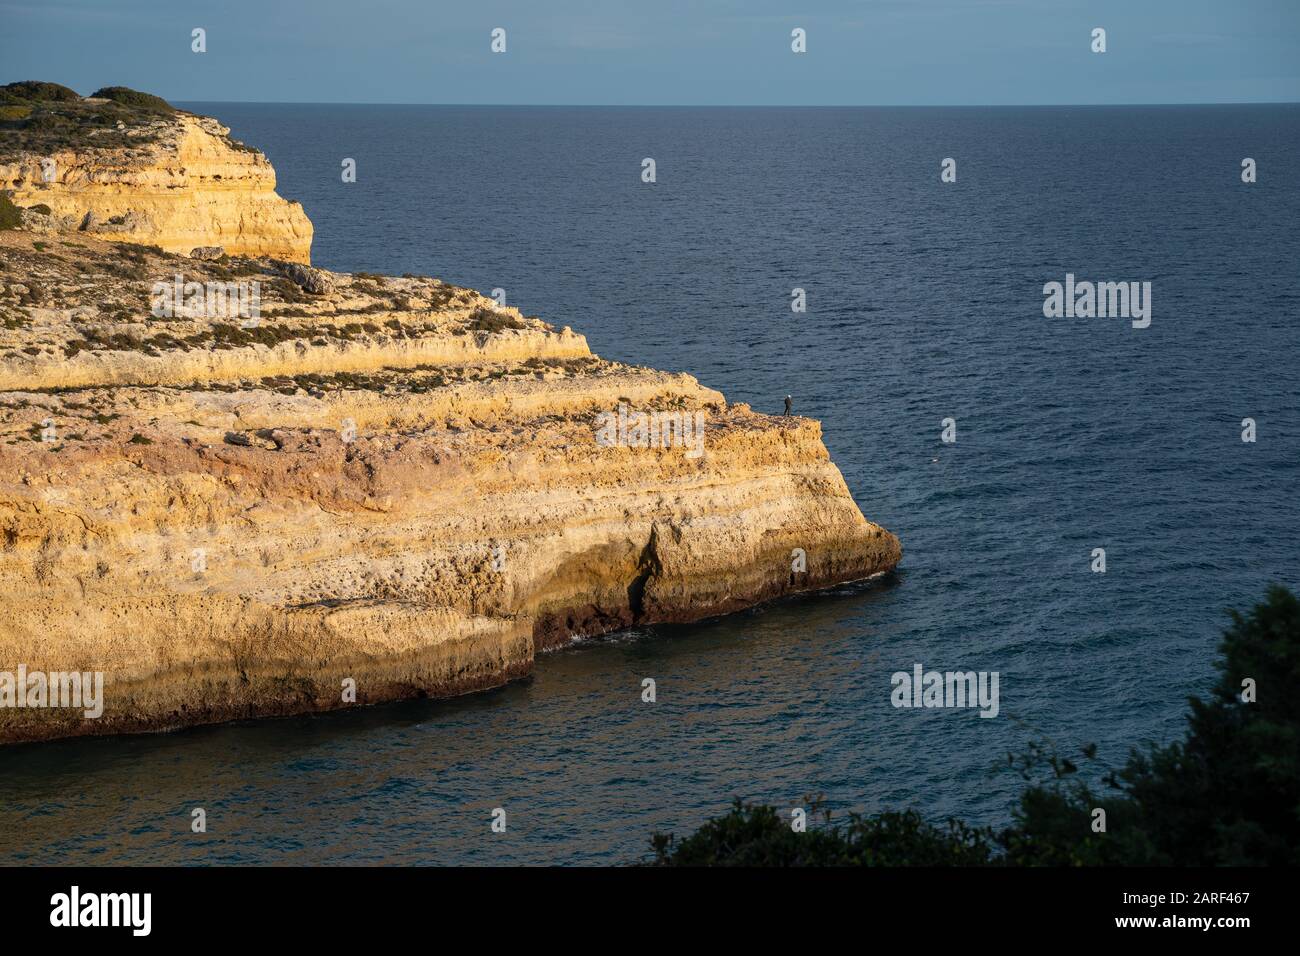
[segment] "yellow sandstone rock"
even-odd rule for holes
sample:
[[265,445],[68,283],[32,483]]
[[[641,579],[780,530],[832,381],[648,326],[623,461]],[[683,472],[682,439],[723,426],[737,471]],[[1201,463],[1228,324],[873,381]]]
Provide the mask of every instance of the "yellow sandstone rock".
[[137,147],[87,150],[61,149],[47,154],[24,153],[0,165],[0,190],[8,190],[18,206],[48,205],[54,218],[99,238],[156,245],[167,251],[187,255],[197,247],[219,246],[229,255],[263,256],[304,263],[309,262],[313,227],[300,205],[277,196],[274,169],[263,154],[230,140],[227,129],[213,119],[180,112],[155,119],[140,131],[152,140]]
[[[694,621],[774,597],[865,578],[892,569],[902,554],[896,537],[863,517],[823,444],[817,421],[760,415],[685,376],[623,365],[592,356],[583,337],[433,279],[313,273],[314,296],[264,257],[203,261],[111,242],[83,232],[50,236],[10,230],[0,239],[0,742],[171,728],[226,719],[311,712],[415,696],[451,695],[493,686],[529,673],[537,653],[572,639],[638,623]],[[154,166],[85,171],[86,189],[61,194],[68,210],[90,195],[148,211],[160,234],[132,238],[174,249],[213,244],[305,259],[310,230],[300,210],[274,198],[265,160],[231,159],[197,121],[186,120],[178,156],[160,150]],[[260,316],[156,315],[158,289],[180,275],[186,284],[257,283]],[[662,418],[703,415],[703,453],[693,458],[665,432],[653,448],[601,442],[599,421],[620,408]],[[29,674],[103,673],[102,716],[16,699],[18,668]],[[237,244],[223,228],[224,210],[244,210]],[[206,213],[186,221],[181,211],[197,199]],[[194,157],[212,159],[197,177]]]

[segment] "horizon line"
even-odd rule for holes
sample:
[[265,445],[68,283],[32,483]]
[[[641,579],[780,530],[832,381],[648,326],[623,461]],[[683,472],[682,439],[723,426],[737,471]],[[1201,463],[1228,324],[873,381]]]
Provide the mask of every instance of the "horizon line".
[[1093,103],[1080,102],[1040,103],[864,104],[745,104],[723,103],[693,104],[671,103],[469,103],[394,101],[390,102],[341,100],[335,101],[175,99],[174,103],[247,105],[396,106],[425,106],[471,108],[577,108],[698,109],[975,109],[998,108],[1117,108],[1140,107],[1280,106],[1298,106],[1300,100],[1271,100],[1204,102],[1149,102]]

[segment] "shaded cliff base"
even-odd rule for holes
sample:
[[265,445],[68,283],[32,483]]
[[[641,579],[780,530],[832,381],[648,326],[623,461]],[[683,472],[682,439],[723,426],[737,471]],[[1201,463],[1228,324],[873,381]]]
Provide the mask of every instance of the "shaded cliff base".
[[[629,628],[706,625],[722,614],[674,614],[671,622],[634,617],[624,624],[622,614],[584,607],[558,613],[543,626],[551,639],[546,645],[514,635],[486,646],[467,639],[435,652],[392,657],[378,666],[372,661],[334,662],[333,674],[295,675],[289,667],[240,673],[237,680],[214,678],[204,683],[197,704],[187,700],[195,690],[194,675],[153,675],[131,684],[105,685],[107,699],[124,695],[132,699],[135,712],[121,707],[97,720],[81,719],[76,711],[45,711],[41,720],[4,727],[4,742],[13,745],[82,736],[167,733],[232,721],[322,715],[364,707],[421,700],[442,700],[497,689],[531,677],[537,654],[561,653],[574,644],[601,640]],[[746,604],[745,609],[799,599],[824,600],[843,593],[846,585],[859,589],[887,585],[897,574],[887,570],[864,580],[784,592],[766,601]],[[356,700],[343,701],[340,690],[346,681],[356,681]],[[167,690],[180,688],[183,701]],[[574,627],[560,626],[565,617]]]

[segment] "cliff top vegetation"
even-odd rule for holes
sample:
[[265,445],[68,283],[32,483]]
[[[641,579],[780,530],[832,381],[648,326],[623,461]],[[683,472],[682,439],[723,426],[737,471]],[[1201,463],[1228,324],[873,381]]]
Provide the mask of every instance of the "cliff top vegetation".
[[84,98],[74,90],[59,84],[40,81],[22,81],[0,86],[0,161],[9,160],[21,152],[49,153],[68,148],[109,149],[145,145],[158,137],[152,130],[157,124],[178,112],[162,98],[119,86],[105,87]]

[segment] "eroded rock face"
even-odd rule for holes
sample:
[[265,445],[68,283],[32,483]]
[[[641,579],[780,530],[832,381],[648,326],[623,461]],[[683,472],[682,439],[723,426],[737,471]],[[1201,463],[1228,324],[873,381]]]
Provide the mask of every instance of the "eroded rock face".
[[[0,233],[0,742],[168,728],[233,718],[312,712],[406,697],[449,695],[495,686],[528,673],[539,650],[630,624],[696,620],[781,595],[864,578],[893,568],[901,554],[897,538],[864,518],[823,445],[817,421],[759,415],[684,375],[622,365],[591,355],[584,338],[440,281],[289,270],[271,258],[190,259],[198,240],[185,238],[174,255],[74,234]],[[103,715],[89,719],[80,707],[5,706],[3,674],[103,673]],[[619,412],[702,422],[698,442],[643,447],[610,424]],[[212,314],[212,291],[255,286],[258,315]],[[209,294],[159,317],[156,297],[179,277]]]
[[263,154],[230,140],[227,129],[213,119],[180,112],[141,126],[141,145],[134,147],[60,149],[49,154],[20,153],[0,163],[0,190],[9,190],[17,206],[47,205],[51,210],[50,222],[90,232],[97,238],[156,245],[169,252],[186,254],[197,247],[220,246],[229,254],[264,256],[309,263],[313,227],[300,205],[277,196],[274,169]]

